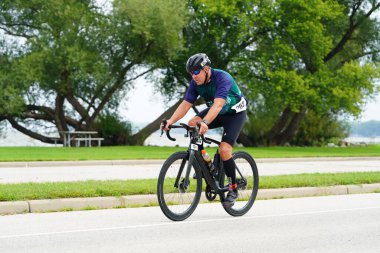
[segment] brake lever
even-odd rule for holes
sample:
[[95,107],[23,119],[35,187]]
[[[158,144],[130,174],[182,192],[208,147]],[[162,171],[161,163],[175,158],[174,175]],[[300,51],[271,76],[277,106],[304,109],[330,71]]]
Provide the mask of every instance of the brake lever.
[[166,127],[167,122],[168,121],[164,119],[162,122],[161,132],[160,136],[161,138],[164,132],[164,128]]

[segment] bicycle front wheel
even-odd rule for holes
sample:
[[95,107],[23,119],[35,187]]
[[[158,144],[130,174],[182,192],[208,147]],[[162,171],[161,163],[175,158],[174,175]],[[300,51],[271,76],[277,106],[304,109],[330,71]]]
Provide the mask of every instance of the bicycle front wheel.
[[259,184],[259,177],[257,167],[255,162],[251,155],[243,151],[239,151],[232,154],[233,158],[237,167],[236,173],[236,177],[238,193],[238,197],[235,203],[232,207],[228,208],[224,208],[226,212],[233,216],[239,216],[243,215],[249,211],[253,204],[256,198],[258,190]]
[[[177,152],[170,156],[163,165],[160,172],[157,184],[157,193],[159,205],[165,216],[174,221],[180,221],[189,217],[194,211],[199,202],[202,190],[202,179],[201,172],[192,165],[188,180],[188,182],[185,178],[186,173],[189,161],[189,152]],[[197,177],[193,177],[194,173]]]

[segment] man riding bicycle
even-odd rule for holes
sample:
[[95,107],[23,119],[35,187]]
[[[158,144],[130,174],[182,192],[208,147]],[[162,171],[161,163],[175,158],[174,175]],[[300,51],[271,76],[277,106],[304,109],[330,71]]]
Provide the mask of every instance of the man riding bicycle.
[[187,91],[182,102],[178,107],[170,119],[166,121],[166,126],[161,126],[165,131],[169,131],[169,126],[183,118],[200,95],[207,103],[208,107],[189,120],[188,125],[193,126],[200,122],[199,134],[205,134],[210,129],[223,127],[223,131],[221,143],[219,147],[219,151],[223,164],[224,169],[229,181],[229,191],[225,200],[222,204],[225,207],[232,207],[235,201],[238,196],[236,180],[235,162],[232,157],[232,149],[246,120],[247,101],[240,90],[232,76],[225,71],[211,68],[211,62],[206,54],[199,53],[190,57],[186,64],[186,70],[192,77]]

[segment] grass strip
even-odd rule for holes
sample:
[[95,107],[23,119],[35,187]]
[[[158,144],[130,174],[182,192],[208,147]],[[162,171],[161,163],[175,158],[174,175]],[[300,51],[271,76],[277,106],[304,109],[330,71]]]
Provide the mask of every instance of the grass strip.
[[[100,181],[94,180],[75,182],[34,183],[0,184],[0,201],[32,200],[41,199],[69,198],[88,197],[118,196],[142,194],[156,194],[156,179],[143,179],[141,180],[114,180]],[[313,187],[341,185],[380,183],[380,172],[356,172],[352,173],[326,173],[300,174],[292,175],[264,176],[260,177],[260,189],[299,187]]]
[[[143,159],[165,159],[173,153],[177,151],[185,151],[186,147],[165,147],[143,146],[115,146],[111,147],[83,147],[79,148],[59,147],[0,147],[0,162],[31,161],[68,161],[91,160],[120,160]],[[249,153],[256,158],[278,158],[301,157],[347,157],[380,156],[380,145],[371,145],[363,147],[330,148],[326,147],[259,147],[241,148],[237,147],[233,150],[243,150]],[[210,153],[214,153],[217,148],[206,148]]]

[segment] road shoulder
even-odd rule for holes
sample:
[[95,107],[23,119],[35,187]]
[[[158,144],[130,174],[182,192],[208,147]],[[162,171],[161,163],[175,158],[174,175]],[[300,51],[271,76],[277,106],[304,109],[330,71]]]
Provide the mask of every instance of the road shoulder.
[[[76,198],[42,200],[16,201],[0,202],[0,215],[18,214],[27,213],[55,212],[68,211],[100,209],[117,208],[126,208],[158,205],[156,195],[150,194],[152,195],[136,195],[117,197]],[[270,199],[283,198],[306,197],[333,195],[339,195],[356,194],[380,192],[380,183],[375,184],[349,185],[343,185],[324,187],[303,187],[291,188],[265,189],[259,190],[257,199]],[[208,202],[202,193],[201,202]]]

